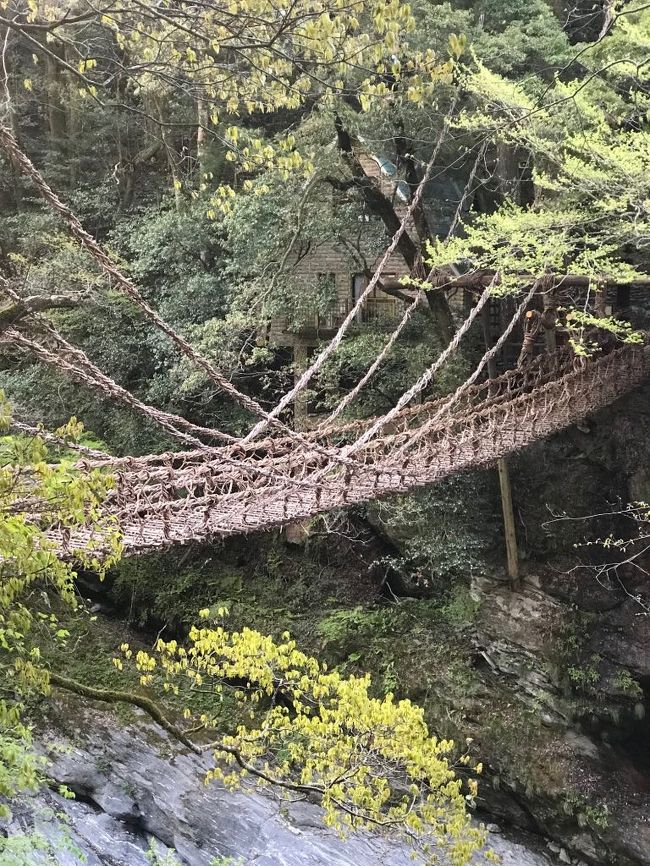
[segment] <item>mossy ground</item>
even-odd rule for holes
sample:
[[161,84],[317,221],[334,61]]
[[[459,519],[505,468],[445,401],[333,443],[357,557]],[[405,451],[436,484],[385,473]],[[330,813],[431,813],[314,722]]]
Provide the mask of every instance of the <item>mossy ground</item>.
[[[398,698],[407,697],[423,706],[431,731],[455,739],[461,749],[471,737],[471,752],[487,766],[478,803],[490,811],[505,798],[523,805],[522,813],[534,813],[538,827],[578,821],[595,827],[603,821],[603,810],[579,789],[578,779],[572,779],[575,757],[553,727],[542,722],[540,708],[521,698],[516,679],[493,671],[481,656],[479,639],[482,611],[463,579],[450,580],[434,599],[397,598],[381,592],[374,580],[371,564],[376,551],[352,552],[354,541],[336,547],[313,538],[306,546],[289,545],[278,535],[270,535],[124,562],[95,593],[115,612],[109,617],[75,616],[66,626],[71,633],[64,646],[51,649],[51,661],[56,668],[81,681],[109,688],[137,687],[137,681],[112,666],[111,659],[124,641],[137,646],[150,646],[161,629],[166,636],[182,636],[201,608],[227,606],[232,630],[246,625],[276,636],[288,629],[302,648],[346,674],[370,672],[377,695],[392,691]],[[239,720],[236,708],[229,702],[204,694],[192,696],[192,704],[218,714],[225,730]],[[187,696],[181,695],[169,703],[171,714],[180,714]]]
[[[201,608],[227,606],[232,630],[247,626],[277,636],[288,629],[301,647],[346,674],[370,672],[377,695],[391,691],[399,698],[407,697],[423,706],[431,729],[464,745],[466,737],[473,737],[476,757],[488,761],[505,775],[515,774],[523,785],[529,776],[525,769],[547,737],[534,718],[511,699],[508,687],[478,665],[473,634],[480,608],[462,582],[450,586],[438,599],[397,599],[383,597],[371,578],[367,561],[356,561],[343,551],[333,552],[316,544],[306,549],[286,544],[277,536],[268,536],[249,544],[227,545],[126,561],[109,577],[105,588],[109,602],[116,606],[117,614],[108,618],[77,615],[65,624],[71,634],[65,646],[52,649],[52,664],[72,678],[107,688],[137,687],[137,681],[116,670],[110,661],[124,641],[136,646],[150,645],[161,630],[166,635],[183,635]],[[221,705],[224,724],[231,722],[231,707]],[[205,694],[199,700],[210,703]]]

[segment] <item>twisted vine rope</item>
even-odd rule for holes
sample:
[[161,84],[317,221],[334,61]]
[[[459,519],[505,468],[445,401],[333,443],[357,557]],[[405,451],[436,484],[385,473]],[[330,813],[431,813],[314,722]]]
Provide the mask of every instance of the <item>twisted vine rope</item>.
[[462,339],[488,301],[497,278],[496,276],[492,282],[483,292],[477,303],[459,329],[453,339],[441,355],[436,360],[421,376],[411,388],[402,395],[395,406],[385,415],[379,419],[360,436],[358,440],[345,451],[346,456],[354,453],[374,436],[382,427],[391,422],[408,403],[428,385],[436,374],[456,350]]
[[[34,309],[29,300],[20,297],[5,278],[0,277],[0,286],[3,292],[13,299],[15,303],[25,306],[30,313],[33,321],[37,322],[41,329],[51,336],[59,347],[59,353],[50,352],[47,347],[35,340],[22,340],[22,347],[35,353],[40,360],[71,375],[74,379],[99,390],[111,400],[123,403],[131,408],[139,411],[155,423],[163,427],[171,436],[184,442],[202,447],[200,440],[181,432],[175,428],[226,441],[235,441],[235,437],[223,433],[213,428],[208,428],[193,424],[183,417],[172,413],[166,412],[141,401],[98,368],[79,347],[70,344],[46,316]],[[18,331],[14,328],[5,328],[4,332],[0,333],[0,341],[18,343]],[[61,348],[69,357],[62,357]]]
[[365,302],[377,286],[388,262],[398,246],[400,239],[406,230],[407,224],[419,205],[436,160],[446,136],[458,97],[455,96],[449,109],[430,158],[426,165],[424,172],[410,203],[389,245],[385,251],[370,281],[348,313],[334,336],[312,363],[300,376],[292,389],[287,392],[269,414],[269,418],[261,420],[243,440],[249,443],[268,427],[269,420],[275,417],[294,401],[296,397],[309,383],[315,374],[319,372],[325,363],[338,348],[351,324],[355,321]]
[[474,371],[457,389],[433,417],[416,432],[410,442],[405,444],[397,453],[397,457],[401,456],[406,450],[414,445],[433,428],[436,424],[474,383],[491,360],[498,355],[538,289],[539,281],[536,281],[533,285],[516,310],[509,323],[495,344],[483,356],[477,365]]

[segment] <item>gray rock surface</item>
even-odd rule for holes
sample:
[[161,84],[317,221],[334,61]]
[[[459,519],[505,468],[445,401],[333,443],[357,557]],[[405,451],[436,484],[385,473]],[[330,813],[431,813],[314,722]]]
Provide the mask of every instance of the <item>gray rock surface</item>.
[[[216,783],[205,786],[202,779],[209,760],[177,752],[176,747],[140,719],[126,725],[99,711],[86,711],[82,730],[63,736],[52,731],[41,739],[52,761],[51,775],[57,782],[68,785],[78,797],[69,801],[50,791],[14,804],[8,831],[12,836],[35,828],[51,841],[63,844],[56,862],[63,866],[150,866],[145,854],[152,840],[161,855],[173,851],[184,866],[209,866],[214,858],[233,857],[236,864],[260,866],[409,866],[414,862],[405,846],[387,840],[359,834],[343,840],[323,827],[319,807],[305,802],[281,805],[273,798],[258,791],[249,793],[228,791]],[[490,838],[490,847],[501,856],[504,866],[550,866],[548,857],[497,834]],[[82,862],[75,846],[86,856]],[[68,836],[73,847],[64,845]]]

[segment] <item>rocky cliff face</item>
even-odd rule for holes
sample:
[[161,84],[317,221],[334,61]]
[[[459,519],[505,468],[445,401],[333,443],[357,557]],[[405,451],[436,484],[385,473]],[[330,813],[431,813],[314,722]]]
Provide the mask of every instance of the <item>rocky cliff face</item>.
[[[502,546],[494,550],[494,519],[500,508],[493,486],[490,512],[490,471],[468,477],[476,495],[441,501],[435,487],[420,499],[420,508],[374,506],[369,515],[375,529],[413,562],[413,550],[426,554],[433,565],[429,594],[432,598],[452,588],[452,602],[441,610],[457,614],[450,634],[437,630],[435,640],[446,645],[444,657],[427,654],[427,665],[402,664],[397,678],[430,710],[430,725],[457,737],[470,733],[475,739],[476,753],[490,765],[492,786],[482,784],[483,806],[502,820],[552,835],[575,856],[599,864],[649,864],[650,858],[650,588],[648,555],[636,565],[601,573],[580,566],[614,561],[617,553],[579,544],[610,536],[625,538],[630,522],[611,515],[633,500],[650,501],[650,389],[641,389],[580,425],[527,450],[510,461],[523,582],[515,592],[504,581]],[[446,544],[457,558],[455,574],[442,583],[431,552],[444,558]],[[463,565],[474,609],[465,602],[458,611],[457,600]]]
[[576,854],[596,863],[650,864],[650,766],[648,751],[650,728],[646,714],[648,695],[639,684],[650,682],[650,618],[640,615],[638,605],[625,595],[595,617],[581,618],[575,605],[557,594],[554,574],[531,579],[516,592],[488,581],[474,581],[474,592],[483,604],[476,634],[477,648],[489,670],[489,676],[503,684],[508,696],[514,724],[525,722],[525,735],[530,739],[518,765],[508,740],[518,735],[503,724],[500,736],[488,736],[489,759],[496,774],[503,771],[511,799],[486,795],[490,807],[516,823],[549,833]]
[[[634,566],[599,572],[581,567],[585,562],[599,565],[616,560],[616,552],[578,544],[609,536],[625,537],[628,522],[608,515],[635,500],[650,501],[648,468],[650,464],[650,389],[644,388],[575,427],[522,453],[513,463],[513,485],[524,580],[520,590],[512,592],[491,575],[474,578],[471,593],[481,605],[473,636],[483,668],[505,700],[530,739],[526,749],[510,748],[509,740],[518,740],[511,727],[502,724],[499,738],[483,724],[477,736],[483,739],[496,772],[515,784],[515,798],[542,831],[552,833],[572,850],[597,863],[650,864],[650,590],[647,555]],[[522,821],[522,815],[515,810],[512,819]],[[586,515],[602,515],[594,519],[582,520]]]
[[[51,773],[53,779],[68,786],[77,796],[69,801],[51,792],[14,804],[13,817],[5,829],[12,835],[35,829],[58,845],[57,866],[80,866],[84,854],[86,866],[151,866],[145,852],[152,845],[162,860],[173,853],[184,866],[209,866],[213,863],[264,866],[403,866],[413,863],[408,850],[387,840],[358,835],[342,840],[322,826],[320,808],[307,802],[282,803],[254,791],[248,793],[227,791],[215,783],[206,787],[202,781],[209,760],[178,752],[174,744],[136,714],[128,722],[100,709],[69,702],[54,707],[40,741],[52,760]],[[490,846],[502,859],[503,866],[550,866],[548,857],[499,835],[491,835]]]

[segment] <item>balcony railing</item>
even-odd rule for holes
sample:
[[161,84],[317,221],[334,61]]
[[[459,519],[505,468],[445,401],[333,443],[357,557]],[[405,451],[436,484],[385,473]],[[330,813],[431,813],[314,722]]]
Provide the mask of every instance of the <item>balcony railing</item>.
[[[358,326],[366,324],[390,324],[401,318],[402,306],[397,298],[387,297],[372,297],[367,299],[363,307],[357,314],[354,324]],[[352,308],[353,304],[351,300],[338,300],[326,311],[317,313],[304,319],[299,330],[315,330],[319,332],[337,330],[340,326]]]
[[[286,339],[291,343],[295,337],[315,340],[326,338],[336,332],[354,305],[351,300],[338,300],[323,312],[303,313],[298,320],[293,321],[285,317],[275,317],[271,323],[270,340],[282,345]],[[362,309],[356,316],[351,328],[358,329],[367,326],[393,329],[403,314],[403,305],[398,299],[386,296],[368,298]]]
[[401,318],[403,311],[403,304],[396,298],[388,296],[376,297],[371,297],[367,299],[360,313],[362,323],[385,322],[393,322],[397,319]]

